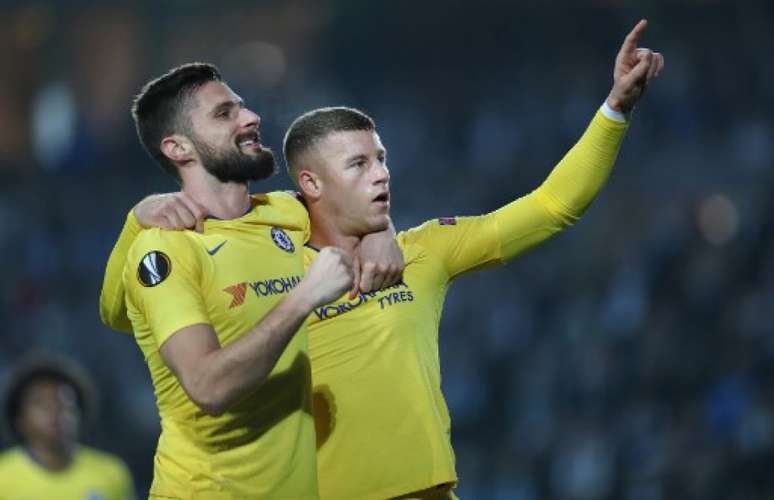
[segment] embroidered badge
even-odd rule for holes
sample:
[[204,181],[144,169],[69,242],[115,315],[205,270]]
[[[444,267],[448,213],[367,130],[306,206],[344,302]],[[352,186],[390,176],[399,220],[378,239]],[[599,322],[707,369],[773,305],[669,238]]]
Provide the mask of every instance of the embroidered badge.
[[142,258],[138,267],[137,278],[143,286],[149,287],[153,287],[164,281],[169,275],[171,271],[171,261],[163,252],[157,251],[153,251],[148,253]]
[[279,248],[289,253],[293,253],[295,249],[294,245],[291,239],[282,229],[275,227],[271,228],[271,235],[274,242]]

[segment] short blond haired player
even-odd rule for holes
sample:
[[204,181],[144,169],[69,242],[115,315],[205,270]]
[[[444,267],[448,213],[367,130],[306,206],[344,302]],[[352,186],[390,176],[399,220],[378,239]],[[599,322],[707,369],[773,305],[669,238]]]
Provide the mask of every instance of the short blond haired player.
[[[647,22],[641,21],[625,39],[615,63],[614,84],[608,98],[576,145],[561,159],[540,188],[489,214],[476,217],[451,217],[434,220],[397,235],[406,264],[402,283],[354,298],[346,296],[313,310],[309,324],[320,495],[323,499],[454,498],[453,489],[457,481],[450,437],[450,419],[440,387],[440,366],[438,356],[438,328],[445,294],[455,278],[463,273],[505,263],[577,221],[603,186],[613,166],[627,127],[629,114],[649,84],[664,68],[661,54],[636,46]],[[291,175],[305,198],[311,217],[311,237],[305,252],[307,266],[327,244],[350,249],[377,220],[374,214],[389,204],[389,179],[385,149],[370,118],[351,108],[322,108],[303,115],[292,124],[285,138],[285,154]],[[106,284],[116,279],[107,275]]]

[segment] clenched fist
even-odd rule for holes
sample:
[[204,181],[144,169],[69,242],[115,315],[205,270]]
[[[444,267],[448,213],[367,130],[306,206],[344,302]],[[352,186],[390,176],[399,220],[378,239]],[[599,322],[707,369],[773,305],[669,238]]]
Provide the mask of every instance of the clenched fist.
[[312,309],[333,302],[353,286],[354,274],[352,257],[346,252],[336,247],[324,247],[306,272],[304,277],[299,286],[299,292],[304,294],[306,304]]

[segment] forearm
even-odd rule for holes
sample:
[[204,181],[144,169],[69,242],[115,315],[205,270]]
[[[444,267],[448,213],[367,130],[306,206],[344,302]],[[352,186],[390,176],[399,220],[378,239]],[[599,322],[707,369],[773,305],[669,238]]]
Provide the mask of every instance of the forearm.
[[611,172],[628,125],[605,117],[599,111],[582,137],[557,165],[540,187],[528,195],[518,199],[490,214],[494,218],[500,247],[500,262],[505,262],[531,249],[578,220],[604,185]]
[[202,370],[196,372],[199,376],[192,389],[197,395],[201,407],[211,414],[220,415],[266,379],[274,368],[281,355],[312,309],[303,298],[297,289],[265,316],[261,321],[239,340],[212,352],[202,360]]
[[124,267],[130,247],[142,228],[130,210],[123,228],[109,258],[105,271],[99,306],[101,320],[107,326],[116,330],[130,333],[132,329],[131,324],[127,318],[124,287],[122,277]]
[[611,172],[618,155],[628,124],[612,120],[598,111],[581,138],[557,165],[535,193],[539,201],[556,217],[565,225],[570,225],[579,219],[605,184]]
[[[267,379],[275,368],[282,354],[314,308],[337,299],[352,286],[352,261],[343,250],[325,246],[307,269],[301,282],[280,302],[254,326],[235,341],[225,346],[221,345],[205,310],[197,310],[196,292],[189,293],[190,324],[169,335],[164,333],[173,329],[160,328],[158,336],[161,340],[160,353],[165,363],[175,375],[191,400],[207,413],[214,416],[220,415]],[[186,295],[187,286],[180,286],[178,295]]]

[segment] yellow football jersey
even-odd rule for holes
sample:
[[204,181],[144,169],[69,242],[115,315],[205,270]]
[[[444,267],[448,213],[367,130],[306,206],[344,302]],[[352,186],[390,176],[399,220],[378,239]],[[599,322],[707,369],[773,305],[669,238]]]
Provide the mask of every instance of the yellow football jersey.
[[130,474],[124,463],[116,457],[90,448],[82,446],[75,450],[72,463],[65,470],[52,472],[42,467],[21,447],[12,448],[0,454],[0,500],[31,500],[48,499],[71,500],[130,500],[134,498],[134,490]]
[[306,330],[302,328],[291,340],[267,380],[220,417],[208,416],[189,399],[175,376],[164,363],[159,350],[165,340],[184,327],[200,323],[211,324],[222,346],[230,344],[251,329],[302,280],[303,272],[303,246],[308,230],[308,214],[304,207],[288,193],[253,196],[253,210],[235,220],[206,220],[204,234],[188,231],[164,231],[153,228],[139,233],[129,251],[123,278],[127,308],[137,342],[144,355],[154,386],[162,429],[155,458],[151,495],[175,498],[228,499],[317,499],[314,427],[310,407],[310,371]]
[[[376,500],[402,495],[457,480],[450,437],[450,419],[442,393],[438,348],[439,323],[448,285],[461,273],[501,264],[530,249],[577,220],[608,178],[627,126],[598,114],[585,134],[537,190],[485,216],[441,218],[400,234],[398,240],[406,263],[402,283],[374,293],[362,294],[352,301],[346,297],[314,311],[309,320],[309,336],[313,386],[313,407],[317,436],[320,497],[326,500]],[[305,255],[308,266],[316,251],[307,247]]]
[[[583,137],[566,155],[537,190],[486,216],[440,219],[398,235],[406,264],[402,284],[350,300],[343,299],[314,311],[309,320],[315,423],[317,430],[318,464],[321,498],[334,500],[381,499],[422,490],[439,484],[455,482],[454,457],[449,438],[449,417],[440,388],[440,370],[438,358],[438,328],[443,301],[450,282],[461,273],[503,263],[535,246],[578,219],[607,180],[628,126],[597,113]],[[138,229],[131,214],[110,259],[103,287],[101,310],[103,321],[119,330],[125,325],[122,284],[111,270],[122,258]],[[308,265],[316,251],[307,248],[304,253]]]

